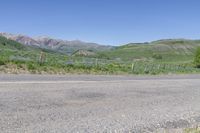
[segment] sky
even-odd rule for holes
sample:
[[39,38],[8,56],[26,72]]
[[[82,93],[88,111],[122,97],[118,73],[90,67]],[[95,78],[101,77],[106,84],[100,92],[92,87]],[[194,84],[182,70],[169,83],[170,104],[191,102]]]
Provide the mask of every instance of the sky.
[[67,40],[80,40],[90,42],[94,42],[107,45],[116,45],[114,46],[135,42],[147,42],[162,39],[184,38],[191,39],[200,39],[200,12],[199,8],[200,4],[200,0],[1,0],[0,5],[0,32],[6,32],[18,34],[22,34],[32,36],[47,36]]

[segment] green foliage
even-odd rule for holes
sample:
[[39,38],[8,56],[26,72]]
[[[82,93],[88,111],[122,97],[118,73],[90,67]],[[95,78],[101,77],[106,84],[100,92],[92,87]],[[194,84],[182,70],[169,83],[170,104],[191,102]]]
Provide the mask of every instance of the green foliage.
[[163,58],[162,55],[158,54],[153,54],[153,56],[151,56],[155,59],[160,60]]
[[1,60],[0,61],[0,66],[3,65],[5,65],[5,62]]
[[194,62],[197,68],[200,68],[200,47],[198,47],[195,54]]
[[28,70],[36,70],[37,69],[35,65],[31,63],[29,63],[27,64]]
[[[21,70],[25,70],[34,73],[60,73],[64,74],[67,73],[77,73],[108,74],[152,74],[175,73],[193,73],[200,72],[200,70],[196,68],[191,65],[192,54],[178,53],[173,49],[161,51],[163,47],[159,44],[154,45],[150,44],[134,44],[134,47],[130,44],[127,46],[121,47],[110,51],[97,53],[96,56],[88,57],[80,57],[72,56],[70,57],[65,54],[56,52],[51,50],[46,50],[36,47],[32,47],[23,45],[14,41],[12,41],[2,37],[0,37],[0,62],[1,68],[14,67]],[[176,43],[183,43],[181,42],[176,42],[172,46],[179,45]],[[185,41],[183,45],[187,45]],[[155,60],[152,60],[152,56]]]
[[1,37],[0,35],[0,47],[7,48],[9,48],[19,50],[25,50],[27,48],[29,47],[26,47],[23,45],[17,42],[4,38],[6,37]]
[[121,58],[122,60],[127,61],[132,61],[136,59],[141,58],[148,60],[156,54],[158,55],[162,55],[162,62],[169,62],[167,63],[176,62],[184,62],[193,61],[195,50],[199,45],[200,47],[200,41],[198,40],[193,40],[195,41],[190,40],[186,40],[178,39],[176,40],[171,39],[167,40],[163,40],[147,43],[135,44],[130,44],[124,45],[112,50],[103,52],[102,53],[106,55],[111,59]]
[[104,59],[108,59],[109,61],[110,57],[105,54],[101,53],[98,53],[97,57],[96,58]]

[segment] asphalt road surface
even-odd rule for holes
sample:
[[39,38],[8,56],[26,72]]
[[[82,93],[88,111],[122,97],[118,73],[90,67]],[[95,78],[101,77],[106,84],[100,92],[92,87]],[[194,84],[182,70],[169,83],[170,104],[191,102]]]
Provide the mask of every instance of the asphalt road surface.
[[200,75],[159,76],[94,76],[84,75],[52,76],[48,75],[44,76],[34,75],[0,75],[0,133],[84,133],[109,132],[118,133],[129,132],[133,133],[148,132],[153,132],[158,129],[167,128],[165,129],[182,128],[196,124],[200,123]]

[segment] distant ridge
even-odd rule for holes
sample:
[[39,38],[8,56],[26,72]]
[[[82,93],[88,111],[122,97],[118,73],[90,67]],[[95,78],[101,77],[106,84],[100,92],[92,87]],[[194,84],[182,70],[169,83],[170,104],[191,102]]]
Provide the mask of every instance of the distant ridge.
[[73,53],[78,50],[82,49],[83,50],[103,51],[112,49],[114,47],[110,46],[102,45],[95,43],[88,42],[84,42],[79,40],[69,41],[60,39],[56,39],[49,37],[42,36],[38,37],[34,37],[34,38],[24,35],[18,34],[13,34],[2,32],[1,34],[0,32],[0,36],[7,37],[5,38],[10,39],[16,41],[25,45],[34,46],[39,46],[39,47],[53,50],[58,51],[64,53],[72,54]]

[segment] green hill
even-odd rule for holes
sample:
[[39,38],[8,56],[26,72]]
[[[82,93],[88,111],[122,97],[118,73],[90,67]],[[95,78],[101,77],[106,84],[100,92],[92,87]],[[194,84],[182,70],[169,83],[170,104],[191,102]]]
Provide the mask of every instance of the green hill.
[[108,52],[104,52],[102,53],[113,59],[119,59],[127,61],[140,60],[147,60],[163,62],[177,62],[192,61],[196,48],[200,46],[200,40],[194,40],[174,39],[168,39],[166,40],[161,40],[148,43],[133,43],[125,45],[118,47],[115,49]]
[[14,41],[7,39],[3,37],[0,37],[0,72],[9,73],[50,73],[55,74],[77,73],[120,74],[148,74],[171,73],[195,73],[200,71],[200,69],[194,67],[193,61],[194,55],[196,48],[200,46],[200,40],[186,40],[182,39],[170,40],[161,40],[148,43],[133,43],[114,48],[114,49],[96,53],[93,51],[79,50],[71,56],[61,53],[57,51],[49,50],[45,49],[35,46],[24,45]]
[[[18,69],[26,71],[32,70],[43,69],[47,69],[47,66],[52,67],[50,66],[54,67],[57,65],[64,64],[66,61],[67,56],[61,53],[56,52],[51,50],[43,49],[36,46],[32,46],[24,45],[12,40],[10,40],[0,36],[0,71],[4,71],[6,72],[13,71],[13,69]],[[42,52],[44,56],[45,54],[45,60],[44,58],[45,65],[43,66],[41,66],[40,62],[40,58]]]

